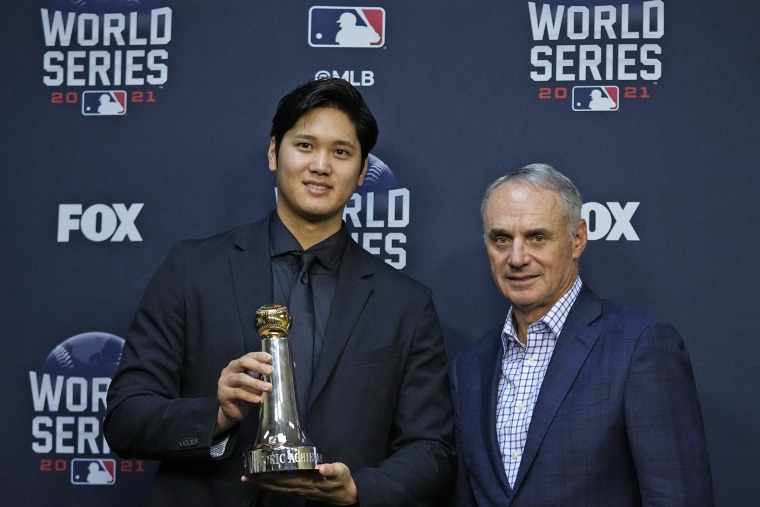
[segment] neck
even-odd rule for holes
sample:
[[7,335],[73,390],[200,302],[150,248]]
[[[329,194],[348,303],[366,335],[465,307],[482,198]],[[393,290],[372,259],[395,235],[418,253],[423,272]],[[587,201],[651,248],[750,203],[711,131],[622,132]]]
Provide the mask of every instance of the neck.
[[527,345],[527,329],[532,322],[527,320],[527,315],[521,315],[513,309],[513,326],[516,332],[517,337],[518,341],[524,345]]
[[304,250],[305,250],[317,244],[331,236],[340,230],[342,223],[341,218],[318,221],[313,222],[299,217],[290,216],[281,212],[278,208],[278,215],[287,229],[291,232]]
[[527,344],[527,331],[530,325],[541,319],[550,308],[532,308],[530,309],[517,306],[513,304],[512,308],[513,322],[514,328],[518,339],[523,345]]

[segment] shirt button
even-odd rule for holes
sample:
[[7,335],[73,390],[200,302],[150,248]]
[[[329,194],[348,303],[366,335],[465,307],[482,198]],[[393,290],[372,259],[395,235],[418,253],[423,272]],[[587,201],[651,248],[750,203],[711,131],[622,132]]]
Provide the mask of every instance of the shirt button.
[[515,450],[516,451],[512,451],[511,455],[512,459],[516,461],[517,460],[520,458],[520,454]]
[[534,366],[536,363],[535,356],[531,355],[532,356],[528,356],[526,363],[530,366]]

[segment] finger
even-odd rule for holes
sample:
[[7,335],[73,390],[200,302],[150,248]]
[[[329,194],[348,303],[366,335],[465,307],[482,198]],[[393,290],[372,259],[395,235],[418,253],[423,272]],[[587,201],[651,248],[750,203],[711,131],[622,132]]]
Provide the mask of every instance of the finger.
[[[242,402],[247,403],[258,404],[263,401],[263,393],[271,391],[272,387],[270,383],[263,380],[254,378],[243,372],[230,373],[224,370],[218,382],[217,397],[222,408],[228,416],[232,415],[229,411],[228,406],[238,404]],[[234,411],[241,410],[242,406],[237,409],[231,409]]]
[[218,398],[222,404],[243,401],[250,403],[261,403],[263,400],[263,393],[271,391],[273,386],[270,383],[259,380],[253,379],[249,377],[245,383],[238,383],[233,381],[229,384],[221,384],[218,390]]
[[234,386],[251,386],[256,385],[248,381],[251,379],[261,380],[262,375],[272,375],[273,369],[269,364],[263,363],[251,357],[244,356],[240,358],[232,360],[222,371],[220,375],[219,383]]
[[248,390],[252,392],[256,392],[267,391],[271,389],[271,383],[259,377],[250,375],[248,372],[236,372],[223,377],[220,381],[220,385],[232,388],[238,388]]
[[262,351],[248,353],[238,359],[244,364],[252,362],[271,365],[272,361],[272,357],[269,353]]
[[317,469],[320,475],[324,478],[329,478],[331,477],[333,473],[333,469],[332,465],[328,463],[323,463],[325,464],[321,464],[317,465]]
[[340,475],[342,471],[341,466],[340,468],[341,463],[326,463],[318,465],[318,470],[320,474],[324,479],[333,480],[333,481],[338,480]]
[[243,357],[249,357],[254,359],[262,363],[271,364],[272,360],[272,356],[268,353],[263,351],[254,352],[248,353]]
[[271,363],[272,359],[270,355],[263,352],[248,354],[232,362],[229,367],[231,371],[246,372],[252,376],[257,377],[263,375],[270,375],[274,372]]

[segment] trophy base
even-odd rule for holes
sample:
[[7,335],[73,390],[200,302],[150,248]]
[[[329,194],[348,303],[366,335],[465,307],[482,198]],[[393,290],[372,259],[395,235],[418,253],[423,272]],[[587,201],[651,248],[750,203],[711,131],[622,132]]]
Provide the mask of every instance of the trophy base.
[[293,446],[289,447],[259,448],[247,451],[244,456],[245,475],[271,472],[314,471],[318,465],[323,463],[322,455],[314,446]]

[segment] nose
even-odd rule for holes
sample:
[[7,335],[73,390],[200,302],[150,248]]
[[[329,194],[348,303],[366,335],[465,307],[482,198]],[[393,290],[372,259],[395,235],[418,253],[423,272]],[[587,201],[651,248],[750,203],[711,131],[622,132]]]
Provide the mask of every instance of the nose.
[[310,165],[309,170],[312,172],[319,174],[329,174],[330,170],[330,153],[319,150],[321,151],[316,151]]
[[518,239],[514,239],[511,249],[509,253],[508,260],[509,265],[514,268],[520,268],[524,266],[529,262],[530,258],[528,250],[525,244]]

